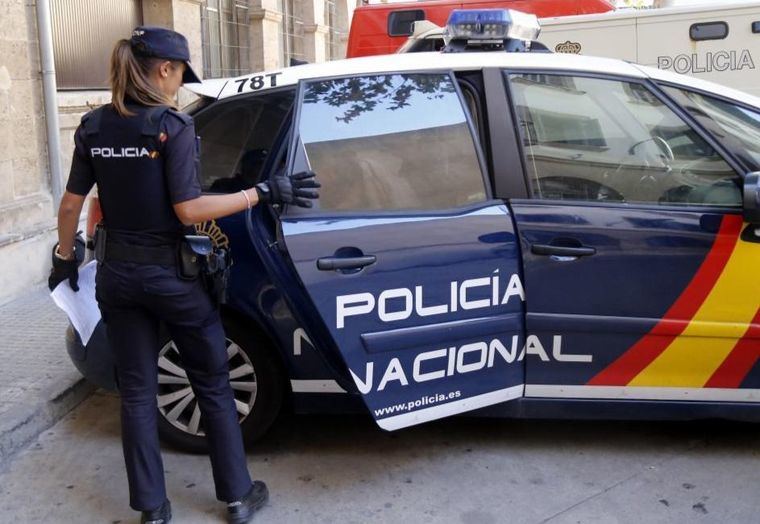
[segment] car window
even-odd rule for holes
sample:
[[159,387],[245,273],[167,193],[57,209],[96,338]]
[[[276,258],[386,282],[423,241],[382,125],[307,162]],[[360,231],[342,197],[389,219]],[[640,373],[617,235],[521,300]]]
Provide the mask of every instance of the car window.
[[532,74],[513,74],[509,78],[522,138],[532,193],[535,198],[571,200],[734,206],[741,206],[740,178],[709,144],[643,85],[613,80],[575,76]]
[[203,190],[210,192],[231,192],[250,187],[256,183],[262,175],[261,170],[272,146],[278,131],[292,106],[295,94],[293,89],[276,92],[236,98],[227,102],[221,102],[213,104],[199,112],[194,118],[197,133],[201,140],[201,161],[200,174]]
[[306,84],[298,130],[310,165],[321,184],[319,208],[325,210],[364,210],[445,209],[485,200],[487,194],[473,138],[454,82],[448,74],[390,74],[315,81]]
[[697,120],[715,136],[722,141],[731,141],[736,146],[731,148],[751,169],[756,170],[760,169],[760,112],[751,110],[742,106],[702,94],[678,88],[665,86],[662,88],[677,101]]

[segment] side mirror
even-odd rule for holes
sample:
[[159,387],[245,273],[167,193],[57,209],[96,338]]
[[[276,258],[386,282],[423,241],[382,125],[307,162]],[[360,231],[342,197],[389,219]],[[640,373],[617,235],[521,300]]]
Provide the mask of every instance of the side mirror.
[[747,174],[744,179],[743,190],[743,213],[744,221],[756,225],[760,225],[760,172],[753,172]]

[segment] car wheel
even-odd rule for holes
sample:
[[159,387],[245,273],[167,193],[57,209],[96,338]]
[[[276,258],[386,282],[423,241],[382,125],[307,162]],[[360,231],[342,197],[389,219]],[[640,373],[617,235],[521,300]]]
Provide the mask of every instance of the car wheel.
[[[231,382],[240,426],[245,442],[251,442],[261,437],[270,427],[280,411],[284,395],[284,374],[269,351],[267,342],[241,329],[235,324],[225,322],[226,342]],[[180,353],[173,341],[168,340],[159,351],[158,394],[158,423],[159,433],[163,441],[181,450],[198,453],[207,452],[207,443],[199,406],[182,365]]]

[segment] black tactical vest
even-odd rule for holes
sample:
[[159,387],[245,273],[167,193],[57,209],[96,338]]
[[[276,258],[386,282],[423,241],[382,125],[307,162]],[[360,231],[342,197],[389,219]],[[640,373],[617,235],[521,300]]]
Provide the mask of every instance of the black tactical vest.
[[82,120],[85,132],[85,145],[93,168],[105,224],[111,239],[123,231],[129,237],[129,241],[145,245],[156,245],[156,238],[176,239],[183,231],[183,226],[177,217],[171,204],[164,173],[163,146],[167,136],[161,132],[163,119],[171,112],[171,116],[182,119],[188,125],[191,121],[189,116],[171,110],[167,106],[151,107],[129,104],[129,109],[136,114],[131,117],[120,117],[109,103],[85,115]]

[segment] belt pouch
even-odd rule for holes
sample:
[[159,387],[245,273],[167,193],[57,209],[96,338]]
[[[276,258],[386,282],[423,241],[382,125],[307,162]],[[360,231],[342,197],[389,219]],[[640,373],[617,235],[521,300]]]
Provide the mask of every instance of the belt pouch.
[[185,235],[179,244],[177,269],[179,278],[190,280],[197,278],[202,268],[204,259],[212,252],[212,243],[209,237],[202,235]]
[[107,232],[105,226],[101,223],[96,225],[93,237],[94,249],[95,253],[94,255],[96,260],[100,265],[104,262],[106,255]]

